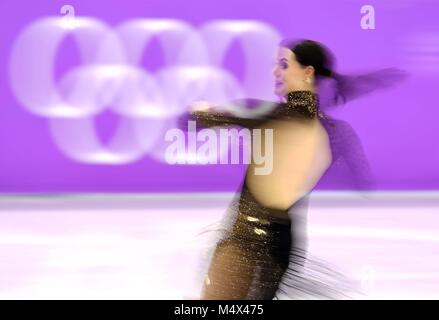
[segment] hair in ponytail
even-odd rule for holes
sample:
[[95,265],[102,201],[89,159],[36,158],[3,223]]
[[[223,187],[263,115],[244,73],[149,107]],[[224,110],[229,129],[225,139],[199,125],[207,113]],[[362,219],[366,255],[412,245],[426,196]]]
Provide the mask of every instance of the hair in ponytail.
[[309,40],[297,39],[295,40],[283,40],[280,44],[280,46],[288,48],[294,53],[297,61],[303,66],[312,66],[315,71],[315,77],[317,85],[323,78],[332,79],[334,83],[333,99],[328,103],[331,105],[339,105],[373,91],[379,89],[386,89],[400,82],[408,75],[402,70],[395,68],[387,68],[383,69],[356,75],[343,75],[334,71],[335,65],[335,57],[327,47],[317,41]]

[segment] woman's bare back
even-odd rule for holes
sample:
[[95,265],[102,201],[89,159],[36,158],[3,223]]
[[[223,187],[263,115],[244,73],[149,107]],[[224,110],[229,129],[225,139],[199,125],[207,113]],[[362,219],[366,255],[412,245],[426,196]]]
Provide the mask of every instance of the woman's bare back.
[[[265,207],[277,209],[287,209],[305,194],[312,190],[331,163],[331,149],[328,134],[317,117],[311,120],[298,118],[283,120],[272,120],[261,126],[262,135],[268,129],[273,129],[273,169],[271,173],[266,175],[256,175],[254,169],[259,166],[254,162],[249,165],[246,176],[247,185],[257,201]],[[261,149],[264,153],[267,146],[261,145]],[[260,141],[265,141],[264,135]]]

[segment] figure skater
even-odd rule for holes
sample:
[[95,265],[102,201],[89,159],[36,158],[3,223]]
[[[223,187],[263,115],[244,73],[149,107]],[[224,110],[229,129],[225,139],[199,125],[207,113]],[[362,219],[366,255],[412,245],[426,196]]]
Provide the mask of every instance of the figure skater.
[[[237,198],[232,203],[226,216],[222,234],[214,249],[203,286],[201,299],[277,299],[279,295],[293,299],[303,297],[332,298],[343,297],[344,289],[341,283],[342,276],[316,261],[310,261],[306,253],[306,212],[308,195],[331,167],[342,164],[348,168],[356,187],[363,189],[370,188],[372,181],[369,166],[357,135],[346,122],[329,117],[323,111],[319,102],[318,85],[324,79],[332,80],[335,84],[334,96],[324,106],[336,105],[353,99],[377,89],[388,88],[404,76],[396,69],[386,69],[358,76],[341,76],[333,70],[334,59],[328,49],[318,42],[309,40],[283,40],[278,49],[276,65],[273,70],[275,81],[275,92],[281,99],[272,110],[257,118],[243,117],[205,107],[192,110],[182,121],[195,120],[198,127],[232,127],[237,126],[247,128],[273,129],[273,171],[266,175],[256,175],[254,170],[257,165],[253,162],[249,164]],[[265,103],[259,100],[251,99],[238,102],[246,107]]]

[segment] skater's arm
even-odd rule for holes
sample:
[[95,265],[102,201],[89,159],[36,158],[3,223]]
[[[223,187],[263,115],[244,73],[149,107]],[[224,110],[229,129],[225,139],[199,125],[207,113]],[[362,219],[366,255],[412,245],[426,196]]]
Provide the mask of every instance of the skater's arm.
[[190,111],[181,117],[180,116],[179,122],[182,127],[187,127],[187,121],[196,121],[196,126],[205,128],[214,127],[229,127],[238,126],[246,128],[254,128],[260,125],[267,120],[267,116],[251,117],[237,116],[228,111],[220,110],[220,108],[212,106],[205,104],[196,104],[190,107]]
[[339,144],[338,149],[346,164],[351,174],[352,180],[356,188],[360,190],[373,190],[375,187],[375,182],[371,168],[361,141],[359,137],[351,125],[344,121],[338,120],[337,123],[337,132],[335,141]]

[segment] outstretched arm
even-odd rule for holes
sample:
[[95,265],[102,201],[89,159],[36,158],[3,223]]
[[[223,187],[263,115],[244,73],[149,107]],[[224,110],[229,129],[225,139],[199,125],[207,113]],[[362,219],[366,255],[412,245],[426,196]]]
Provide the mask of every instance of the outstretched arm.
[[253,117],[237,116],[232,114],[232,113],[220,110],[205,105],[203,106],[197,106],[193,108],[187,113],[180,117],[179,122],[181,127],[187,128],[187,122],[191,120],[196,122],[197,127],[207,128],[212,127],[229,127],[238,126],[246,128],[254,128],[259,126],[269,118],[269,114],[262,114],[257,117]]
[[373,190],[375,187],[375,182],[371,168],[361,141],[359,137],[352,127],[347,122],[339,121],[339,133],[341,146],[340,147],[341,155],[344,159],[350,171],[356,188],[360,190]]

